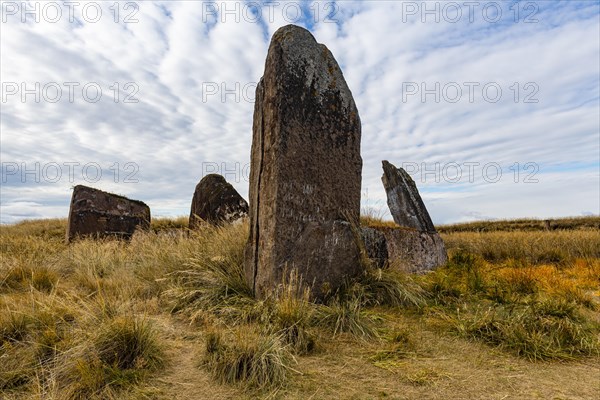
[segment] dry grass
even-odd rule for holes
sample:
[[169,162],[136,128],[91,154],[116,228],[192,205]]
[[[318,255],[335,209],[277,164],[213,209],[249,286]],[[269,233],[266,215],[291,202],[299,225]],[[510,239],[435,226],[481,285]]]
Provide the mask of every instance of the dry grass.
[[292,370],[291,366],[293,359],[279,336],[273,335],[266,335],[246,330],[238,330],[232,339],[226,344],[223,333],[213,332],[209,333],[206,340],[205,355],[203,362],[205,366],[219,382],[240,385],[246,388],[262,390],[275,390],[284,387],[288,382],[288,377]]
[[[531,219],[518,219],[514,220],[497,220],[483,221],[437,226],[438,231],[444,233],[467,232],[481,232],[504,231],[539,231],[546,230],[547,226],[545,220]],[[600,216],[585,216],[581,217],[577,217],[550,219],[550,230],[572,230],[595,229],[600,229]]]
[[[580,356],[600,356],[600,351],[597,289],[600,283],[600,261],[597,257],[598,232],[590,231],[563,232],[524,232],[456,233],[444,235],[450,255],[449,263],[423,279],[434,298],[433,314],[447,323],[448,327],[464,337],[476,339],[532,360],[559,359],[571,359]],[[561,258],[549,260],[545,255],[557,249],[561,251]]]
[[533,360],[549,360],[574,359],[580,356],[600,356],[600,347],[598,341],[598,327],[587,321],[576,308],[576,304],[565,300],[547,299],[542,301],[531,301],[527,303],[508,306],[492,304],[486,306],[480,305],[474,307],[466,305],[455,315],[446,314],[445,316],[459,334],[476,339],[495,346],[513,351],[518,355]]
[[[261,301],[253,299],[240,271],[248,226],[241,224],[219,229],[205,227],[198,232],[187,231],[187,218],[154,221],[152,232],[136,234],[130,242],[111,240],[82,240],[67,246],[64,242],[66,220],[29,221],[0,229],[0,399],[86,399],[311,398],[532,398],[592,398],[597,388],[593,383],[600,372],[598,352],[600,277],[600,237],[597,230],[443,233],[451,258],[449,265],[420,278],[385,270],[369,269],[360,279],[350,282],[323,304],[311,304],[300,277],[293,275],[270,297]],[[369,224],[384,223],[374,215]]]
[[461,232],[442,235],[448,250],[460,249],[481,256],[484,260],[495,263],[503,262],[511,260],[528,263],[533,265],[548,264],[560,265],[573,262],[577,259],[600,259],[600,230],[586,230],[566,231],[513,232]]
[[154,232],[158,232],[178,230],[184,230],[188,228],[189,218],[186,216],[180,216],[182,217],[172,218],[163,217],[161,218],[153,218],[151,222],[151,228]]

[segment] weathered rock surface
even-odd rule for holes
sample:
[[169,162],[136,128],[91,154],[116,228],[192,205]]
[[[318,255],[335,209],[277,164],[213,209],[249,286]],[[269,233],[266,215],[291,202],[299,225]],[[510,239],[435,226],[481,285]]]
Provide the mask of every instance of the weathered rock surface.
[[[337,220],[333,221],[319,222],[312,221],[305,224],[304,228],[296,240],[284,263],[280,265],[292,270],[295,268],[302,276],[303,282],[311,286],[313,295],[316,299],[334,290],[342,284],[345,277],[349,276],[349,271],[355,275],[359,270],[360,250],[357,244],[357,239],[353,233],[351,224],[346,221]],[[281,276],[289,271],[281,270],[275,272]]]
[[367,257],[373,262],[373,266],[377,268],[381,268],[385,266],[386,261],[388,260],[388,253],[385,235],[383,232],[377,229],[368,227],[361,227],[360,230],[361,238],[364,244]]
[[412,273],[418,273],[432,270],[446,263],[447,255],[443,241],[438,233],[420,231],[410,228],[379,228],[361,227],[361,234],[368,258],[372,261],[374,267],[381,268],[393,268]]
[[190,229],[197,228],[203,220],[213,225],[220,225],[224,223],[230,223],[248,215],[248,204],[239,194],[232,185],[227,182],[223,176],[216,174],[211,174],[202,178],[200,182],[196,186],[192,201],[189,222]]
[[434,233],[405,228],[383,230],[389,259],[389,264],[390,268],[396,268],[408,272],[424,272],[432,270],[446,263],[447,259],[447,255],[443,241],[438,233]]
[[392,216],[394,220],[398,225],[415,229],[420,231],[431,232],[436,232],[435,228],[422,200],[415,183],[407,172],[401,168],[397,168],[386,160],[382,161],[384,173],[382,177],[383,184],[387,194],[387,202]]
[[250,181],[250,235],[245,254],[245,272],[249,283],[258,297],[263,297],[279,284],[288,272],[297,269],[305,282],[314,283],[313,296],[318,299],[324,292],[323,288],[334,289],[344,277],[356,274],[361,270],[359,248],[350,226],[358,226],[362,161],[360,154],[361,125],[355,102],[336,61],[326,46],[317,43],[309,31],[289,24],[278,30],[272,38],[266,61],[264,75],[257,87],[255,101]]
[[98,237],[115,236],[123,238],[130,238],[136,229],[148,229],[150,225],[150,209],[145,203],[78,184],[73,190],[68,221],[67,236],[67,242],[79,237],[93,236]]

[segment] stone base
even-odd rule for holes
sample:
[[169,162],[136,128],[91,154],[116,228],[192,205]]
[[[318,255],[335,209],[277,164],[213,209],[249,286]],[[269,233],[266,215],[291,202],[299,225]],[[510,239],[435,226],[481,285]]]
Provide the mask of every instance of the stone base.
[[371,260],[376,268],[383,268],[388,260],[388,251],[386,242],[386,238],[383,232],[374,228],[365,227],[361,227],[360,231],[367,257]]
[[447,261],[447,255],[444,243],[439,234],[408,229],[392,229],[384,232],[389,258],[389,263],[392,268],[396,268],[408,272],[424,272],[432,270],[446,263]]
[[[366,228],[361,228],[363,239],[368,255],[378,267],[387,263],[388,267],[412,273],[420,273],[430,271],[446,263],[447,255],[444,243],[438,233],[425,232],[407,228]],[[382,249],[381,243],[382,237],[385,244],[385,250]]]
[[[265,298],[274,293],[282,282],[289,281],[289,275],[297,273],[305,286],[310,288],[311,300],[319,301],[342,285],[345,279],[354,277],[363,271],[360,261],[360,250],[349,222],[336,220],[331,222],[309,222],[294,244],[284,252],[287,256],[279,258],[279,261],[275,261],[272,268],[265,268],[254,271],[255,293],[258,298]],[[247,251],[254,250],[247,247]],[[251,255],[247,252],[246,257]]]

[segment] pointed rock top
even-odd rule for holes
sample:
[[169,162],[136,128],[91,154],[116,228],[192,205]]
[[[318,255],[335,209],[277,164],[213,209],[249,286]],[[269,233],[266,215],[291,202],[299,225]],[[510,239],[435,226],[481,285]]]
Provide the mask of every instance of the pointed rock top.
[[392,164],[385,160],[382,163],[384,172],[382,179],[387,196],[387,202],[394,221],[399,225],[427,232],[436,232],[435,228],[419,193],[416,184],[407,172],[401,168],[397,168]]
[[[313,104],[325,105],[330,111],[337,111],[341,105],[340,112],[352,114],[357,119],[356,105],[339,66],[333,55],[325,45],[318,43],[313,35],[307,29],[294,25],[286,25],[275,32],[270,43],[265,66],[265,75],[262,79],[272,79],[278,81],[274,84],[269,85],[286,92],[289,97],[299,97],[310,99]],[[331,104],[332,99],[342,104]]]
[[271,41],[279,41],[289,39],[298,39],[311,40],[316,43],[314,36],[306,29],[302,27],[293,24],[289,24],[279,28],[274,34]]

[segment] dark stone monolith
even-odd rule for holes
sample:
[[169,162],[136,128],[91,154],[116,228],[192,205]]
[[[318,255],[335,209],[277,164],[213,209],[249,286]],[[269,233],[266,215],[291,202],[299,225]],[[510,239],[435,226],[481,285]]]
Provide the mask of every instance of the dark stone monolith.
[[297,26],[289,25],[278,30],[272,38],[266,61],[264,74],[256,90],[251,159],[250,188],[250,235],[245,254],[245,270],[248,282],[258,297],[264,297],[280,284],[287,274],[297,270],[305,283],[311,285],[313,298],[318,299],[328,292],[337,288],[345,278],[361,272],[358,225],[360,209],[360,196],[362,161],[360,154],[361,124],[355,103],[338,64],[326,46],[317,43],[310,32]]
[[150,225],[150,209],[145,203],[118,195],[81,185],[76,185],[73,190],[68,221],[67,236],[67,242],[79,237],[103,237],[112,236],[126,239],[131,237],[136,229],[148,229]]
[[200,226],[201,222],[205,221],[213,225],[221,225],[224,223],[231,223],[248,215],[248,204],[239,194],[232,185],[227,182],[223,176],[216,174],[209,174],[201,179],[201,181],[196,186],[192,201],[189,222],[190,229],[194,229]]

